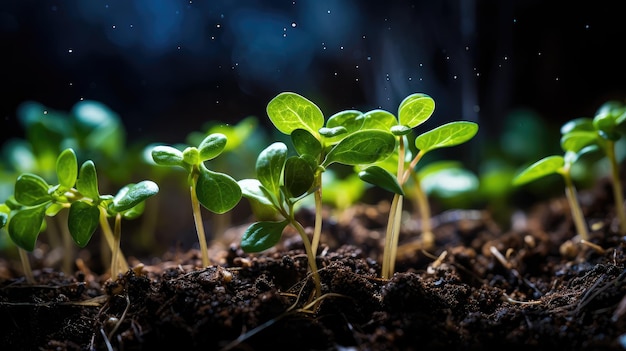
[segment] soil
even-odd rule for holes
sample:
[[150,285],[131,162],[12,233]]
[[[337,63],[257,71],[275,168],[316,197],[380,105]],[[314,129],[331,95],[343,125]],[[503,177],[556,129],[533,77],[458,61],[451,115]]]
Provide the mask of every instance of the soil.
[[[618,234],[610,184],[604,180],[593,189],[578,193],[590,229],[590,246],[577,242],[567,202],[563,197],[544,201],[514,215],[509,229],[497,224],[486,210],[457,210],[444,212],[435,217],[436,246],[427,252],[419,249],[419,222],[410,218],[404,223],[395,275],[389,280],[380,279],[380,262],[388,202],[354,206],[338,215],[326,214],[323,242],[316,258],[322,282],[322,298],[310,303],[313,284],[309,276],[306,256],[297,235],[287,232],[280,246],[259,254],[246,254],[237,247],[237,237],[243,228],[231,228],[232,243],[211,246],[214,265],[202,269],[198,251],[170,251],[162,257],[143,262],[129,257],[132,269],[113,282],[106,273],[97,273],[89,260],[77,259],[75,274],[65,275],[55,268],[44,268],[45,252],[34,261],[36,285],[26,283],[20,272],[18,262],[5,260],[0,265],[0,346],[1,350],[269,350],[468,350],[501,349],[623,350],[626,345],[626,258],[624,237]],[[301,221],[310,228],[313,215],[304,209],[299,213]]]

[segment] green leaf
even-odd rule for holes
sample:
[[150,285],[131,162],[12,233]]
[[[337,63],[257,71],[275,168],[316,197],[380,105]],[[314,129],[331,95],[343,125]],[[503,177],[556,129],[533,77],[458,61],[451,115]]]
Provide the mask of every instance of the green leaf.
[[227,142],[227,138],[224,134],[218,133],[214,133],[209,135],[200,143],[198,147],[200,160],[203,161],[210,160],[216,157],[223,152],[226,146]]
[[287,148],[285,144],[281,142],[275,142],[263,150],[259,155],[256,162],[256,169],[257,177],[264,187],[273,194],[277,195],[281,184],[281,179],[282,173],[287,156]]
[[561,134],[566,134],[570,132],[577,131],[595,131],[593,124],[593,120],[590,118],[583,117],[579,118],[573,119],[563,124],[560,130]]
[[19,175],[16,181],[14,195],[16,201],[23,205],[32,206],[41,204],[51,200],[51,196],[49,193],[50,186],[44,179],[37,175],[28,173]]
[[100,151],[109,157],[113,157],[123,152],[125,135],[125,131],[123,125],[119,116],[107,106],[100,102],[87,100],[83,100],[75,104],[71,112],[75,119],[79,135],[82,138],[87,150],[96,150]]
[[200,154],[197,148],[193,147],[187,147],[182,151],[184,167],[187,169],[190,168],[184,165],[187,165],[192,166],[197,165],[201,163]]
[[109,206],[110,209],[118,213],[123,212],[132,208],[154,195],[158,193],[159,189],[156,183],[146,180],[135,184],[129,184],[120,189]]
[[390,130],[394,136],[404,136],[409,134],[412,130],[412,129],[404,125],[395,125],[390,128]]
[[529,166],[517,175],[513,180],[513,185],[518,186],[535,180],[551,174],[559,173],[566,162],[562,156],[549,156],[542,159]]
[[390,192],[395,193],[401,195],[405,195],[396,177],[386,170],[381,167],[377,166],[370,166],[358,173],[360,179],[366,182],[380,187]]
[[598,134],[594,131],[578,131],[574,130],[567,133],[562,136],[560,141],[562,149],[565,151],[569,151],[577,153],[584,148],[588,146],[596,144],[598,140]]
[[179,166],[184,168],[183,153],[179,150],[173,147],[169,146],[157,146],[152,149],[151,154],[154,161],[157,165],[166,166]]
[[311,187],[314,181],[314,173],[307,161],[303,158],[292,156],[286,160],[284,171],[284,185],[291,198],[296,198],[306,193]]
[[269,205],[273,206],[272,202],[269,200],[262,189],[261,191],[262,185],[257,179],[241,179],[238,183],[242,191],[242,196],[243,196],[249,199],[253,199],[265,205]]
[[258,252],[266,250],[276,245],[280,240],[282,233],[288,222],[286,220],[278,222],[268,221],[257,222],[250,225],[244,233],[242,238],[241,247],[245,252]]
[[70,207],[68,217],[68,228],[73,239],[76,244],[81,247],[85,247],[91,238],[99,224],[99,219],[100,211],[98,207],[83,201],[75,201]]
[[59,184],[62,188],[66,189],[70,189],[75,185],[78,173],[78,165],[76,155],[73,149],[69,148],[66,149],[58,156],[56,166],[56,171]]
[[323,163],[324,168],[335,162],[349,165],[370,164],[387,158],[395,149],[396,139],[392,134],[386,131],[378,130],[362,130],[349,135],[331,149]]
[[376,109],[367,112],[363,114],[363,121],[362,130],[373,129],[377,130],[390,131],[392,127],[398,123],[396,117],[391,113],[387,111],[380,109]]
[[122,217],[129,220],[137,218],[143,214],[145,207],[145,201],[139,203],[133,207],[127,210],[122,213]]
[[435,101],[429,96],[422,93],[416,93],[406,97],[399,106],[398,115],[399,124],[407,126],[410,128],[414,128],[421,124],[430,118],[435,108]]
[[18,211],[12,216],[8,226],[8,231],[13,243],[27,251],[33,251],[35,246],[36,241],[43,225],[47,203],[43,203],[32,207],[22,209]]
[[319,133],[322,137],[329,138],[333,138],[347,135],[348,130],[345,127],[341,126],[337,126],[330,128],[326,127],[320,128]]
[[267,108],[267,113],[274,126],[281,132],[288,135],[297,129],[305,129],[315,136],[318,136],[318,130],[323,127],[324,121],[324,117],[319,107],[309,100],[295,93],[289,92],[285,92],[278,95],[269,102]]
[[79,192],[84,196],[89,198],[95,201],[99,200],[100,195],[99,195],[97,175],[95,165],[92,160],[86,160],[82,165],[79,172],[79,176],[76,182],[76,187]]
[[457,121],[445,124],[418,136],[415,140],[415,145],[421,152],[425,153],[439,148],[455,146],[463,143],[469,140],[475,136],[478,130],[478,126],[475,122]]
[[222,173],[210,171],[202,164],[196,188],[196,193],[201,204],[207,209],[212,212],[220,214],[227,212],[236,206],[242,197],[242,191],[238,183],[230,176]]
[[613,117],[610,113],[600,113],[595,116],[593,120],[593,126],[599,133],[603,138],[615,141],[619,139],[620,136],[616,129],[617,126]]
[[310,155],[317,158],[321,154],[322,146],[319,140],[313,135],[308,131],[304,129],[295,129],[291,134],[291,139],[295,149],[300,155]]
[[331,129],[340,126],[345,128],[348,134],[356,131],[361,129],[365,120],[362,112],[355,110],[345,110],[335,114],[328,118],[326,123],[326,127]]

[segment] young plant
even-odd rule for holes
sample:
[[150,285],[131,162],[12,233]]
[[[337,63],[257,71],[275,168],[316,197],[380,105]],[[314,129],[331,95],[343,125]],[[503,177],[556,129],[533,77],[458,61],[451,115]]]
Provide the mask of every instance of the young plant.
[[623,190],[619,175],[619,168],[617,160],[615,146],[617,141],[624,135],[626,135],[626,108],[623,104],[613,101],[609,101],[601,106],[593,119],[587,118],[580,118],[572,120],[563,125],[561,129],[562,138],[561,143],[564,147],[582,149],[587,146],[596,145],[602,150],[609,162],[613,191],[616,214],[619,221],[619,233],[626,236],[626,210],[624,206]]
[[588,240],[588,232],[583,213],[578,200],[576,188],[572,180],[571,173],[571,168],[573,164],[585,151],[581,150],[581,152],[577,153],[573,151],[566,151],[564,156],[556,155],[546,157],[534,163],[523,170],[513,179],[513,186],[519,186],[525,184],[552,174],[560,174],[563,178],[565,182],[565,189],[566,197],[570,206],[572,216],[579,238],[583,240]]
[[41,177],[31,173],[23,173],[17,178],[12,202],[8,205],[10,212],[7,217],[8,232],[13,242],[20,248],[27,251],[33,251],[39,233],[46,228],[45,216],[55,217],[62,209],[69,209],[67,224],[72,238],[78,246],[85,248],[99,224],[111,249],[113,259],[111,265],[112,277],[115,278],[119,269],[128,270],[125,259],[119,253],[119,245],[120,229],[117,223],[115,232],[111,232],[107,219],[108,214],[123,216],[127,218],[133,218],[140,214],[145,200],[159,191],[157,185],[149,180],[124,187],[117,196],[99,194],[95,164],[90,160],[83,162],[79,172],[76,156],[73,149],[67,148],[58,156],[56,164],[57,185],[51,185]]
[[420,183],[419,177],[415,175],[415,168],[420,160],[428,153],[436,149],[459,145],[471,139],[478,132],[478,125],[472,122],[464,121],[450,122],[420,135],[416,137],[414,142],[418,152],[412,159],[406,136],[415,128],[429,119],[435,108],[434,100],[426,94],[416,93],[405,98],[398,107],[398,119],[393,118],[393,124],[389,129],[396,137],[398,142],[397,153],[397,167],[394,174],[380,165],[376,165],[363,169],[359,174],[361,179],[394,193],[394,197],[391,204],[385,242],[381,275],[386,280],[394,274],[401,220],[404,192],[403,187],[413,173],[415,182],[416,198],[422,221],[422,239],[425,249],[430,247],[435,243],[430,220],[430,208],[427,197]]
[[322,174],[331,163],[338,163],[351,166],[372,164],[388,157],[395,147],[395,139],[385,126],[373,117],[354,110],[346,110],[335,114],[325,121],[323,113],[316,104],[298,94],[290,92],[282,92],[269,102],[267,108],[267,113],[271,121],[280,132],[290,136],[295,149],[300,156],[306,159],[311,163],[314,174],[313,186],[315,209],[315,221],[313,235],[311,244],[313,253],[316,253],[321,237],[323,193]]
[[227,137],[220,133],[212,133],[205,137],[200,143],[198,147],[188,147],[182,151],[170,146],[157,146],[152,149],[151,154],[154,161],[157,165],[172,167],[182,167],[188,174],[187,181],[190,191],[193,216],[201,250],[202,263],[205,268],[211,264],[209,257],[205,233],[202,218],[200,204],[211,212],[221,214],[229,211],[237,205],[242,196],[241,188],[232,177],[224,173],[210,171],[203,162],[213,159],[222,153],[227,143]]

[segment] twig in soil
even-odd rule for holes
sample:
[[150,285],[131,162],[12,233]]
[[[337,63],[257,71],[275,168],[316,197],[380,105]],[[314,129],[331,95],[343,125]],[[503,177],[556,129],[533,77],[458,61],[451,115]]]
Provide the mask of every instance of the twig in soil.
[[[514,275],[514,277],[525,284],[533,290],[539,295],[543,296],[544,295],[534,284],[523,277],[520,274],[513,266],[510,261],[501,254],[495,246],[490,246],[490,251],[495,258],[508,270]],[[511,251],[507,252],[507,257],[510,257],[510,252]]]

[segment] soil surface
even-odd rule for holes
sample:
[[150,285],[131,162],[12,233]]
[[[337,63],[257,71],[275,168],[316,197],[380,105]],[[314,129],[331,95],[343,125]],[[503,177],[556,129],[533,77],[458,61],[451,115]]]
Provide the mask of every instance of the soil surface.
[[[27,284],[20,273],[19,262],[4,260],[0,265],[0,350],[302,350],[483,350],[487,349],[582,350],[622,350],[626,344],[626,280],[624,238],[618,232],[609,182],[602,182],[596,188],[579,194],[590,229],[590,245],[577,242],[567,202],[563,197],[544,202],[513,215],[510,228],[500,228],[486,211],[454,210],[435,216],[436,246],[426,252],[419,247],[419,223],[413,219],[405,220],[395,275],[389,280],[380,279],[380,259],[389,203],[355,206],[337,215],[326,214],[323,242],[316,258],[322,282],[322,299],[310,301],[313,288],[305,255],[297,235],[287,232],[280,246],[259,254],[246,254],[236,247],[242,228],[231,228],[232,244],[211,246],[214,265],[202,269],[198,251],[178,252],[173,250],[163,257],[146,262],[128,258],[133,269],[112,283],[108,275],[95,273],[88,259],[77,259],[74,275],[65,275],[56,269],[42,268],[46,252],[34,258],[36,285]],[[312,214],[304,210],[299,214],[304,225],[311,226]]]

